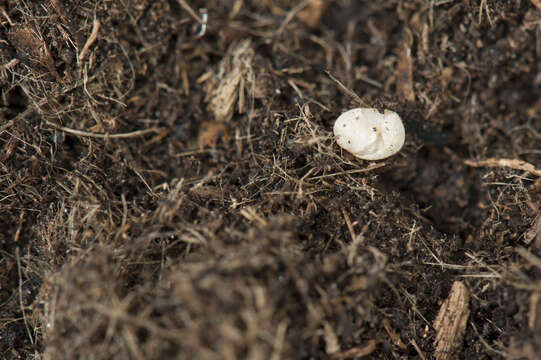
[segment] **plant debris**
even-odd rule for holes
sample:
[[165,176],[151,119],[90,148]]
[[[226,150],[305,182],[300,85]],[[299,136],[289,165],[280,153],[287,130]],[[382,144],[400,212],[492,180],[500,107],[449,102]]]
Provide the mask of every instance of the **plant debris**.
[[484,160],[466,160],[464,164],[475,167],[497,167],[508,168],[525,171],[537,176],[541,176],[541,170],[536,169],[533,165],[524,161],[516,159],[497,159],[492,158]]
[[[430,1],[270,0],[205,1],[201,0],[45,1],[8,0],[0,2],[0,335],[0,359],[318,359],[463,358],[467,359],[534,358],[541,352],[540,324],[541,254],[540,101],[541,13],[539,1],[455,0]],[[341,150],[332,134],[333,121],[345,110],[357,107],[389,109],[401,115],[407,137],[401,152],[383,162],[365,161]]]
[[455,358],[457,350],[462,342],[470,312],[469,307],[469,292],[463,283],[459,281],[454,281],[450,294],[441,307],[437,317],[434,321],[434,327],[437,332],[435,340],[436,344],[434,359],[443,360]]

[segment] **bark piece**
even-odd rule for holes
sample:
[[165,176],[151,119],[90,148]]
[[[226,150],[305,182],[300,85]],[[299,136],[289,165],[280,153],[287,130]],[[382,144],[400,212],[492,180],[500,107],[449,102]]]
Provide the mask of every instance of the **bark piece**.
[[449,295],[441,307],[439,313],[434,322],[434,327],[438,333],[435,340],[436,348],[434,355],[434,359],[439,360],[445,360],[455,358],[459,347],[462,342],[468,318],[470,313],[469,306],[469,292],[463,283],[459,281],[455,281],[452,287]]

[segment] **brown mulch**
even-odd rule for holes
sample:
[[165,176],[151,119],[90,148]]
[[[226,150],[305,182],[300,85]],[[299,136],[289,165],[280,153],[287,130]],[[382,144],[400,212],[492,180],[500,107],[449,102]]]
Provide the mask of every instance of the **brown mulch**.
[[[377,359],[537,359],[541,350],[541,4],[538,0],[393,0],[371,1],[327,0],[197,0],[49,1],[6,0],[0,3],[0,358],[5,359]],[[407,141],[401,152],[381,162],[367,162],[342,151],[333,140],[332,125],[342,111],[361,106],[395,110],[405,121]]]

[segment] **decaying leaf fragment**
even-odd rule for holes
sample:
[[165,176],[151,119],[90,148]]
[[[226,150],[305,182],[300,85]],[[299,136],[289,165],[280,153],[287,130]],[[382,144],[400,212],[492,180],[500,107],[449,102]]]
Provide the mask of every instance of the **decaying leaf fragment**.
[[459,281],[455,281],[448,297],[442,305],[438,314],[434,322],[434,327],[437,331],[437,335],[435,340],[436,348],[434,355],[434,359],[439,360],[444,360],[456,358],[456,353],[459,346],[462,342],[466,326],[470,311],[469,308],[469,292],[463,283]]
[[208,104],[209,111],[213,113],[215,122],[230,121],[234,111],[235,105],[238,100],[241,113],[244,101],[244,87],[252,71],[252,63],[254,56],[254,52],[250,39],[242,41],[230,48],[224,59],[220,62],[218,70],[215,74],[206,74],[210,78],[207,82],[205,88],[206,93],[205,100]]
[[211,121],[202,123],[199,129],[198,142],[199,148],[203,148],[207,147],[215,148],[218,142],[219,138],[224,136],[227,137],[227,129],[226,125],[222,122],[215,122]]

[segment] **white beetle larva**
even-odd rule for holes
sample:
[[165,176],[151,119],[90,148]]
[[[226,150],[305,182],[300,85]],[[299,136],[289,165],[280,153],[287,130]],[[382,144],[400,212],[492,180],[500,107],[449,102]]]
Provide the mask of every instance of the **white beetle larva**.
[[397,113],[386,109],[383,114],[375,109],[369,108],[357,108],[348,111],[340,115],[335,122],[333,130],[338,145],[347,151],[360,158],[366,160],[377,160],[389,157],[397,153],[403,146],[405,139],[405,130],[401,119]]

